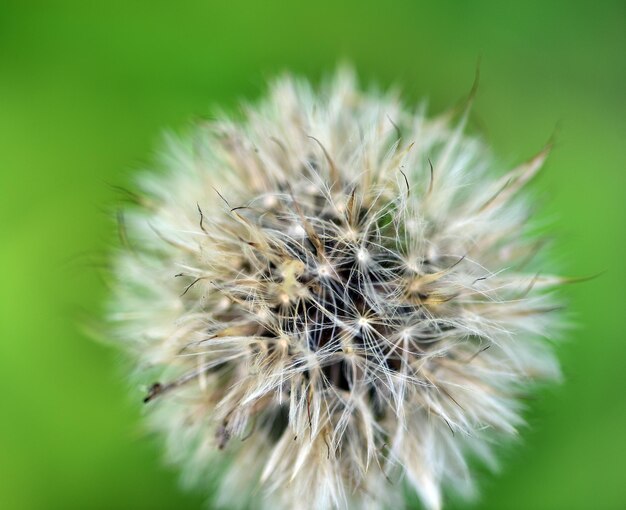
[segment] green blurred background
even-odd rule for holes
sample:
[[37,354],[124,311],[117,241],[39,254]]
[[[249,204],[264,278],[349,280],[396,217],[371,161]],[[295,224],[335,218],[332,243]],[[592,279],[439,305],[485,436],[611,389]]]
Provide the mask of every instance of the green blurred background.
[[466,95],[471,85],[478,57],[482,57],[481,82],[471,129],[482,133],[505,162],[520,162],[540,148],[559,124],[558,144],[534,189],[548,198],[544,212],[559,235],[557,254],[569,274],[586,275],[606,270],[598,279],[566,289],[579,327],[559,349],[567,382],[543,393],[532,405],[523,446],[508,450],[501,476],[481,475],[482,498],[472,509],[626,509],[626,408],[625,267],[626,5],[624,1],[568,2],[383,2],[351,1],[275,2],[125,1],[0,2],[0,265],[0,509],[82,509],[199,508],[203,495],[179,492],[176,472],[163,466],[158,443],[142,438],[140,391],[129,392],[115,350],[90,340],[76,325],[83,314],[97,313],[107,291],[93,264],[103,260],[108,246],[117,238],[108,210],[117,198],[109,184],[129,184],[133,170],[148,166],[164,129],[184,130],[196,116],[210,116],[216,104],[232,107],[239,98],[257,98],[267,77],[286,69],[317,79],[342,59],[354,61],[364,82],[400,83],[409,102],[428,96],[432,112],[439,112]]

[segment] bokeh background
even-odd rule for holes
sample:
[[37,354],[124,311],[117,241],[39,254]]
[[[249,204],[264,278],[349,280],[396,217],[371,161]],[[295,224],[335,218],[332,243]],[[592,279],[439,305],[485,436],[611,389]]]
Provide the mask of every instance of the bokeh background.
[[[468,94],[480,56],[482,78],[470,129],[483,134],[504,162],[518,163],[540,149],[558,125],[557,146],[534,188],[545,200],[544,217],[552,222],[559,243],[555,254],[569,275],[605,274],[566,290],[578,327],[559,349],[566,380],[562,386],[546,390],[532,404],[522,445],[507,450],[502,475],[479,475],[483,496],[470,509],[626,509],[626,381],[625,288],[626,2],[616,1],[413,2],[325,1],[298,2],[236,1],[83,1],[47,2],[2,0],[0,10],[0,509],[117,509],[200,508],[204,496],[179,490],[176,472],[162,464],[158,442],[144,438],[140,423],[142,393],[125,382],[118,352],[89,338],[77,325],[97,313],[107,291],[97,269],[117,235],[109,212],[117,197],[110,184],[129,185],[134,170],[149,167],[163,130],[184,131],[196,117],[210,116],[218,104],[232,109],[240,98],[258,98],[266,78],[286,69],[317,79],[343,59],[354,62],[364,83],[400,84],[408,101],[429,98],[431,112],[436,114]],[[467,508],[455,501],[449,508]]]

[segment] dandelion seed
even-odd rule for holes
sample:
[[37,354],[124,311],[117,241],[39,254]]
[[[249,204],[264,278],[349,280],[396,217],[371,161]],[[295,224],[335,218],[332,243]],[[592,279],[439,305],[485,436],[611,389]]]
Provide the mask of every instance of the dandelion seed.
[[116,335],[137,361],[137,375],[148,390],[145,399],[151,427],[164,435],[169,458],[182,467],[186,481],[200,485],[218,478],[220,490],[213,504],[230,508],[287,509],[403,508],[402,483],[414,490],[429,510],[441,509],[444,488],[471,497],[475,490],[467,456],[478,457],[494,468],[493,443],[515,434],[521,422],[519,390],[539,381],[557,379],[560,370],[548,342],[560,324],[550,289],[564,280],[521,270],[537,251],[538,242],[526,234],[528,206],[521,189],[541,167],[547,151],[503,176],[492,170],[493,162],[484,145],[444,119],[428,119],[403,107],[393,94],[359,92],[352,73],[342,70],[317,93],[306,82],[287,77],[272,84],[268,98],[248,108],[243,121],[223,119],[202,127],[192,139],[169,143],[166,173],[142,175],[140,198],[124,212],[125,245],[117,258],[115,295],[110,316]]

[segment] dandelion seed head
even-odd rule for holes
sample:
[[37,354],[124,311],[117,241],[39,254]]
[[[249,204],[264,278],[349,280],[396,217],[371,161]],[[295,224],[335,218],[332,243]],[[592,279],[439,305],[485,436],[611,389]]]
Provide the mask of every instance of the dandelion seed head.
[[136,360],[136,377],[146,385],[149,425],[164,436],[169,460],[181,466],[186,483],[200,485],[220,480],[215,504],[231,508],[403,508],[403,484],[417,493],[428,510],[442,508],[444,488],[470,498],[476,490],[467,457],[475,457],[495,469],[494,443],[515,435],[522,422],[519,395],[537,382],[556,379],[560,370],[548,343],[561,325],[551,290],[560,280],[531,270],[538,243],[529,232],[529,207],[522,189],[543,164],[547,150],[508,172],[500,172],[482,141],[463,133],[466,114],[453,123],[448,116],[430,118],[404,106],[394,93],[361,92],[352,73],[343,69],[318,89],[288,76],[273,82],[266,99],[244,108],[243,120],[220,119],[199,127],[191,137],[168,142],[164,172],[141,175],[139,203],[124,212],[128,243],[117,256],[115,293],[110,315],[116,335]]

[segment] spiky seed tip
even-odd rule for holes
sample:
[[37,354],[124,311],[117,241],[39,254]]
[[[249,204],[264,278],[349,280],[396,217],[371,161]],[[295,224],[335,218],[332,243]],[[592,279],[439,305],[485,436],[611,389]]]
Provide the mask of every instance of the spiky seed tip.
[[448,116],[431,120],[404,108],[393,93],[359,92],[352,73],[343,69],[317,91],[307,83],[286,76],[271,85],[268,98],[244,109],[243,121],[223,119],[200,126],[191,138],[170,142],[164,173],[143,174],[139,184],[141,200],[124,212],[126,245],[117,256],[115,294],[110,315],[116,335],[135,358],[152,427],[164,434],[169,458],[182,466],[187,482],[199,484],[220,480],[216,506],[266,509],[403,508],[403,484],[416,492],[428,510],[442,508],[442,486],[470,498],[475,488],[466,457],[478,457],[494,468],[493,442],[514,434],[521,423],[520,395],[538,381],[558,378],[559,369],[548,343],[560,322],[549,290],[562,280],[527,269],[538,243],[528,233],[529,208],[520,191],[543,164],[547,150],[499,178],[491,176],[493,162],[481,141],[463,134],[464,117],[454,125]]

